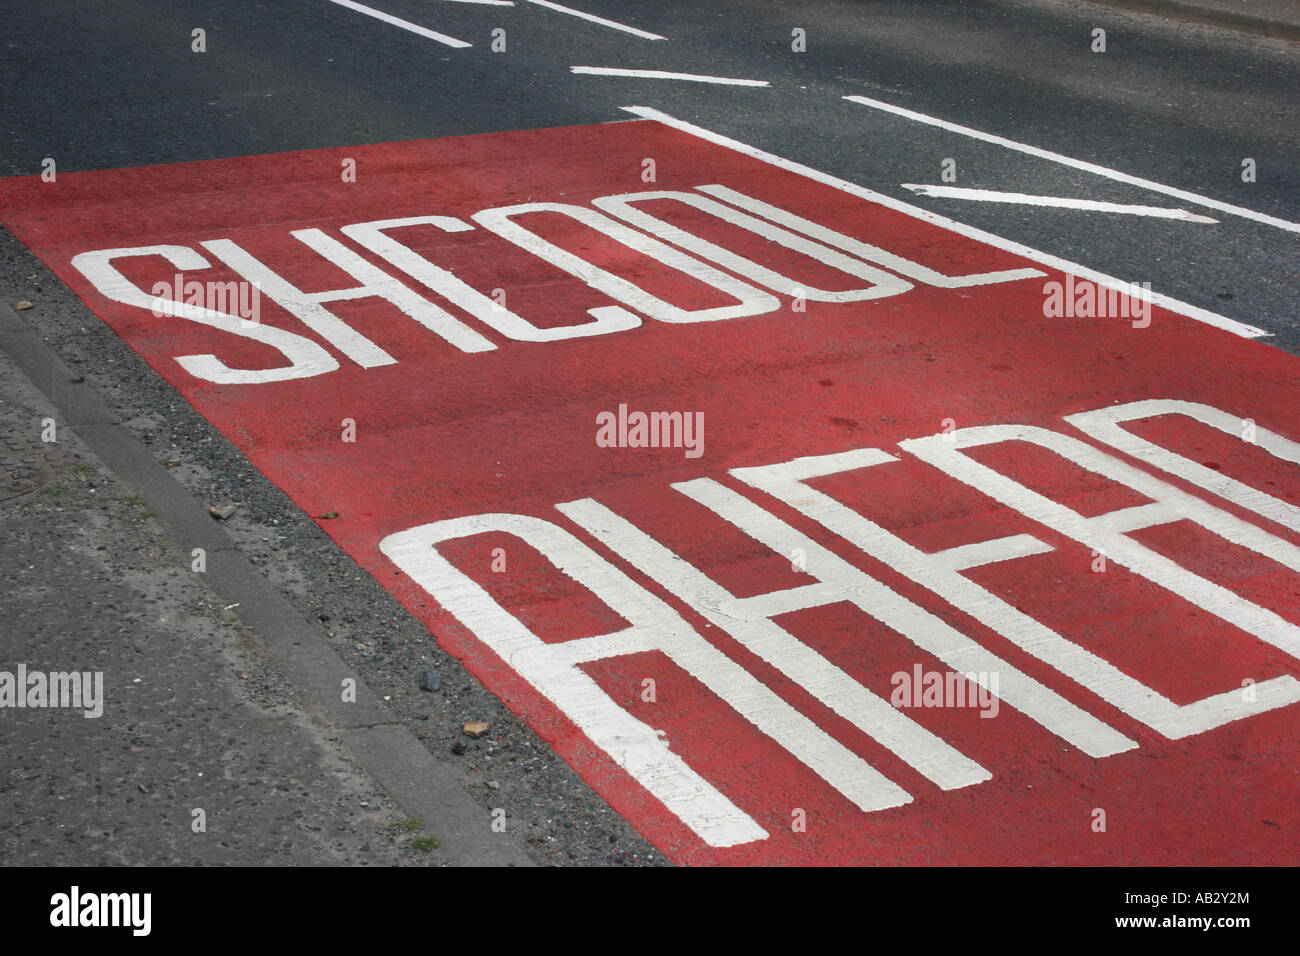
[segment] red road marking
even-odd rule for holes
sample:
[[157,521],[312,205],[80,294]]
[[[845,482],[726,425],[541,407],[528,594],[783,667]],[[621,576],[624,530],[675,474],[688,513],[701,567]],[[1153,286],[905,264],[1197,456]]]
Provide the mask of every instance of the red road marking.
[[[1297,858],[1296,704],[1286,703],[1171,740],[921,586],[902,568],[863,551],[728,471],[871,448],[898,459],[810,480],[808,484],[927,553],[1012,535],[1032,535],[1049,550],[964,571],[967,578],[1179,706],[1300,673],[1291,636],[1300,619],[1296,572],[1275,560],[1300,542],[1284,508],[1297,502],[1297,464],[1180,414],[1133,421],[1125,429],[1280,501],[1270,518],[1146,465],[1140,470],[1267,539],[1274,558],[1182,519],[1128,534],[1272,617],[1257,626],[1268,642],[1111,559],[1097,574],[1093,549],[954,478],[898,443],[948,430],[1012,424],[1049,429],[1134,464],[1062,419],[1148,398],[1200,403],[1290,442],[1300,439],[1295,358],[1156,308],[1146,329],[1126,319],[1043,319],[1044,284],[1060,274],[954,289],[923,284],[866,302],[809,301],[795,312],[788,290],[760,290],[781,300],[772,313],[705,322],[659,322],[490,233],[476,212],[520,203],[563,203],[588,209],[602,196],[720,184],[949,275],[1036,267],[1033,263],[661,126],[642,122],[303,152],[0,183],[4,223],[308,513],[340,512],[323,527],[655,844],[679,863],[1286,863]],[[852,777],[829,782],[662,652],[649,649],[580,665],[614,704],[663,735],[678,758],[753,828],[732,847],[712,846],[606,753],[486,643],[444,608],[380,550],[381,542],[427,523],[493,513],[534,516],[564,530],[644,589],[783,702],[800,745],[824,735],[822,754]],[[924,633],[947,632],[1003,661],[1000,708],[987,720],[976,707],[905,707],[897,711],[988,778],[948,791],[798,683],[734,636],[615,555],[554,506],[590,497],[740,598],[811,584],[840,558],[886,587],[868,608],[896,599],[925,610]],[[587,310],[617,306],[642,315],[638,327],[561,341],[514,342],[408,277],[404,281],[496,348],[465,352],[377,297],[322,303],[395,361],[362,366],[263,295],[261,322],[325,345],[338,368],[312,377],[255,384],[213,384],[183,370],[176,356],[212,354],[233,369],[285,366],[277,350],[218,329],[111,300],[71,260],[93,250],[170,244],[196,250],[212,267],[178,269],[157,256],[115,259],[115,267],[146,294],[157,281],[240,279],[200,242],[226,238],[309,294],[358,284],[289,233],[314,228],[358,254],[342,226],[414,216],[449,216],[473,228],[451,232],[428,225],[388,231],[412,249],[541,329],[592,322]],[[617,631],[621,619],[516,537],[492,532],[434,548],[548,644]],[[781,628],[886,702],[903,674],[948,671],[943,662],[846,599],[777,616]],[[682,310],[726,308],[737,300],[554,212],[532,212],[517,222]],[[1020,441],[959,451],[1087,517],[1151,502],[1146,494]],[[811,288],[837,291],[871,286],[681,203],[653,199],[639,208]],[[641,410],[703,415],[703,451],[598,446],[597,414]],[[671,484],[705,478],[809,538],[808,554],[776,553]],[[1094,732],[1135,746],[1093,757],[1008,699],[1017,673],[1036,681]],[[900,791],[910,803],[866,812],[844,794]],[[394,277],[403,273],[369,251],[361,257]],[[656,159],[657,183],[642,182],[643,159]],[[344,418],[356,422],[356,442],[341,441]],[[356,159],[356,183],[339,176],[347,158]],[[493,571],[494,549],[503,548],[507,570]]]

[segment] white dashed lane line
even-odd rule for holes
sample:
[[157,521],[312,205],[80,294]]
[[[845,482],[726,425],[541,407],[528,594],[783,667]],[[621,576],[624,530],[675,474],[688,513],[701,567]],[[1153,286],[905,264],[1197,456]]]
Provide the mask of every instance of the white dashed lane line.
[[467,42],[426,28],[365,5],[349,0],[331,0],[329,1],[351,10],[370,16],[381,21],[442,44],[455,48],[466,48],[473,45]]
[[588,13],[545,0],[524,0],[527,2],[535,4],[557,12],[568,14],[609,28],[651,40],[666,40],[663,36],[613,21]]

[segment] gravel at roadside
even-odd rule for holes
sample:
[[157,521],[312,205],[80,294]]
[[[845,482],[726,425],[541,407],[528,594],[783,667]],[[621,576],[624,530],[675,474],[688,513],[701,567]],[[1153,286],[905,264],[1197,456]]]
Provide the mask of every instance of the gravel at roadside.
[[[451,762],[471,780],[471,794],[488,814],[504,806],[511,831],[522,838],[533,860],[544,865],[664,865],[668,862],[611,809],[542,741],[439,647],[431,635],[142,361],[6,232],[0,235],[0,301],[31,301],[34,307],[21,313],[63,362],[101,392],[125,424],[200,502],[237,505],[222,527],[375,692],[390,699],[384,705],[440,760]],[[87,455],[62,494],[33,491],[19,507],[40,509],[27,517],[31,556],[47,562],[49,628],[68,630],[70,647],[113,645],[107,638],[88,639],[87,626],[141,630],[129,617],[115,625],[87,602],[65,597],[88,587],[82,566],[70,566],[54,557],[65,550],[39,533],[46,526],[84,537],[94,527],[91,564],[98,587],[119,589],[117,617],[130,615],[129,589],[154,574],[164,590],[146,594],[138,613],[170,618],[143,631],[157,638],[122,652],[125,661],[192,665],[189,684],[216,692],[215,674],[235,683],[223,692],[242,695],[243,708],[213,703],[210,714],[248,709],[280,715],[274,723],[312,733],[313,724],[292,708],[293,689],[275,675],[273,659],[227,657],[259,654],[257,635],[240,631],[237,608],[209,608],[211,631],[188,632],[176,623],[204,590],[192,572],[186,542],[166,542],[121,488],[110,494],[94,460]],[[360,862],[387,846],[385,862],[437,862],[438,852],[408,849],[420,834],[396,829],[401,813],[381,796],[356,798],[356,821],[380,820],[374,833],[358,831],[354,855],[339,859],[303,844],[300,857],[267,855],[264,862]],[[50,799],[38,780],[10,778],[0,813],[0,858],[19,861],[8,849],[11,832],[25,833],[35,798]],[[262,776],[290,814],[299,810],[309,826],[320,826],[320,796],[280,779],[295,748],[288,747],[263,763]],[[160,710],[147,711],[165,722],[167,747],[183,753],[202,747],[210,735],[199,726],[168,723]],[[39,418],[26,409],[17,419],[27,439],[39,439]],[[144,759],[128,749],[121,758],[117,776],[128,777]],[[471,740],[460,729],[471,719],[489,722],[488,734]],[[249,840],[267,814],[257,811],[240,816]],[[110,497],[108,518],[96,525],[78,515],[98,510]],[[176,653],[177,634],[184,632],[197,650],[183,657]],[[421,675],[429,669],[438,674],[437,691],[420,690]],[[189,823],[172,812],[169,824],[189,834]],[[48,811],[52,819],[69,815],[61,806]],[[135,842],[150,843],[156,823]],[[0,738],[0,750],[12,750],[12,741]],[[1,374],[8,383],[16,376],[8,367]],[[155,862],[192,862],[168,856]],[[136,804],[150,796],[136,790]]]

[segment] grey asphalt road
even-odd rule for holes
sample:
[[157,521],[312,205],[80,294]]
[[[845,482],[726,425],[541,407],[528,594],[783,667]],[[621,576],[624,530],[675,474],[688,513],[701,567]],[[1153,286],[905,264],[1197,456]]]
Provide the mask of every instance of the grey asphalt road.
[[[845,95],[860,95],[1290,221],[1300,218],[1295,158],[1300,152],[1300,64],[1295,44],[1066,0],[974,0],[962,3],[844,0],[777,4],[738,0],[717,3],[585,1],[581,9],[666,37],[655,42],[523,1],[511,7],[438,0],[384,0],[382,10],[474,45],[456,50],[325,0],[231,0],[221,3],[153,0],[88,6],[71,0],[5,2],[2,174],[36,174],[47,156],[67,171],[624,119],[621,106],[650,105],[707,128],[900,198],[915,199],[900,183],[937,183],[943,159],[956,160],[957,186],[1150,205],[1182,205],[1162,195],[846,101]],[[1297,234],[1230,214],[1213,226],[1131,216],[926,198],[921,206],[1268,330],[1281,348],[1300,348],[1293,292]],[[761,88],[571,74],[574,65],[675,71],[770,81]],[[194,28],[206,30],[207,53],[191,52]],[[1095,29],[1106,30],[1106,52],[1093,52]],[[1244,159],[1255,160],[1255,182],[1242,182]],[[492,52],[493,30],[504,30],[505,51]],[[795,28],[805,31],[806,52],[793,51]]]
[[[1296,232],[1267,220],[1300,221],[1296,158],[1300,153],[1300,57],[1294,44],[1064,0],[975,0],[963,3],[839,0],[798,3],[577,0],[571,6],[666,38],[651,40],[522,0],[512,6],[438,0],[374,0],[385,12],[473,44],[455,49],[326,0],[153,0],[92,4],[70,0],[0,3],[0,176],[37,174],[47,156],[71,171],[626,119],[622,106],[646,106],[963,222],[1268,331],[1267,344],[1300,353]],[[451,659],[428,643],[422,629],[100,323],[15,240],[0,235],[0,298],[34,301],[47,347],[108,396],[161,459],[183,455],[188,465],[176,476],[198,499],[243,501],[230,532],[345,661],[358,671],[427,746],[469,779],[485,814],[504,792],[515,800],[526,850],[539,863],[663,863],[661,857]],[[1219,219],[1212,224],[1099,212],[915,196],[902,183],[938,184],[945,159],[955,160],[957,187],[1180,208]],[[1070,157],[1074,165],[1045,159],[924,121],[844,100],[859,96]],[[768,81],[763,88],[573,73],[574,66],[674,71]],[[48,816],[38,779],[10,780],[10,813]],[[50,566],[67,591],[112,585],[112,572]],[[461,720],[491,718],[501,734],[454,755]],[[371,824],[350,819],[345,844],[329,851],[339,862],[354,862]],[[7,540],[35,563],[42,548],[25,516]],[[444,692],[432,696],[412,690],[418,672],[432,665],[443,675]],[[251,857],[272,853],[276,835],[251,828],[241,838]],[[7,860],[32,859],[39,830],[5,844]],[[1219,213],[1168,192],[1182,190],[1257,214]],[[1168,187],[1160,190],[1096,174],[1077,165],[1086,162]],[[338,787],[321,791],[321,814],[348,798]],[[297,776],[320,775],[331,758],[327,748]],[[416,859],[390,839],[383,862]],[[68,604],[66,629],[75,629],[86,608]],[[192,30],[205,30],[206,52],[192,50]],[[190,677],[227,667],[215,656]],[[1105,30],[1106,52],[1092,51],[1096,29]],[[1241,178],[1246,159],[1254,160],[1255,181]],[[794,50],[795,30],[803,31],[807,49]],[[182,722],[174,735],[198,733]]]

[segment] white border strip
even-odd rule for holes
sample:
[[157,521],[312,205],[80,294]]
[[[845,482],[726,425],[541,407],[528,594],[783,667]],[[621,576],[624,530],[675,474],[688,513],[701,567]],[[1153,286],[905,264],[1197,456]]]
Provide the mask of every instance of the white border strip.
[[567,14],[617,30],[651,40],[665,40],[665,37],[606,19],[578,10],[560,5],[549,0],[525,0],[528,2],[559,12]]
[[1121,182],[1137,186],[1222,212],[1239,216],[1289,231],[1300,233],[1300,224],[1281,219],[1114,170],[960,125],[859,95],[846,95],[843,99],[1017,151]]
[[1063,197],[1056,197],[950,186],[901,183],[902,187],[922,196],[1011,204],[1020,204],[1044,207],[1072,209],[1134,215],[1209,224],[1216,223],[1220,220],[1188,212],[1184,209],[1119,203]]
[[622,110],[666,125],[840,190],[1050,267],[1132,295],[1161,307],[1246,338],[1253,338],[1270,335],[1267,331],[1120,280],[1100,272],[936,214],[858,185],[764,151],[686,122],[650,107],[630,106]]
[[720,77],[654,70],[646,70],[581,66],[571,66],[571,72],[575,74],[681,80],[727,85],[762,87],[770,86],[768,81]]
[[389,24],[454,48],[464,48],[471,47],[470,43],[428,29],[378,10],[350,0],[330,0],[328,1],[344,7],[375,18]]

